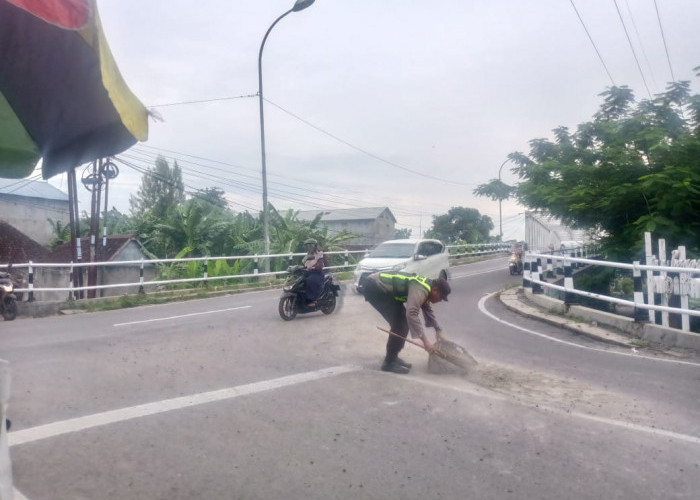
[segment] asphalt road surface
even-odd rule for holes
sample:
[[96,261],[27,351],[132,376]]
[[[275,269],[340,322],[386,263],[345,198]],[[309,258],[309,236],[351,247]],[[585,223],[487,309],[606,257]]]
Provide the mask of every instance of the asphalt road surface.
[[385,326],[380,316],[348,287],[338,310],[328,317],[316,312],[285,323],[277,314],[278,291],[267,291],[132,309],[0,323],[0,357],[11,362],[13,392],[8,412],[14,424],[9,435],[16,493],[18,499],[456,499],[696,499],[700,490],[700,366],[695,359],[674,354],[625,350],[591,341],[573,333],[514,315],[491,294],[513,282],[503,258],[453,268],[452,295],[434,308],[448,337],[467,348],[480,363],[468,376],[429,374],[426,352],[408,343],[401,356],[415,364],[409,376],[379,372],[386,338],[375,326]]

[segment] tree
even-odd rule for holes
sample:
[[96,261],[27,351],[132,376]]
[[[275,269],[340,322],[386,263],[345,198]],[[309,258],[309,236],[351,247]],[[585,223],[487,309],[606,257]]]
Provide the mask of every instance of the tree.
[[402,228],[400,229],[396,229],[395,231],[394,238],[397,239],[407,239],[411,237],[412,231],[410,228]]
[[51,226],[53,234],[53,238],[49,244],[50,247],[53,248],[57,246],[70,241],[71,237],[71,228],[70,224],[65,224],[60,220],[53,220],[52,218],[48,218],[47,220]]
[[498,240],[502,237],[502,224],[500,219],[501,215],[501,205],[502,201],[509,199],[515,191],[515,187],[506,184],[499,179],[491,179],[488,183],[482,184],[473,190],[473,194],[477,196],[484,196],[490,198],[491,200],[499,202],[499,222],[501,225],[499,228],[499,233]]
[[107,226],[107,235],[127,233],[131,231],[133,227],[133,223],[129,216],[120,212],[115,206],[105,214],[103,221]]
[[515,190],[515,187],[506,184],[498,179],[492,179],[488,182],[480,185],[472,191],[474,195],[487,197],[494,201],[500,201],[507,200]]
[[426,237],[439,239],[447,244],[464,243],[480,243],[489,241],[489,233],[494,228],[493,223],[490,217],[485,215],[481,215],[478,210],[472,208],[456,207],[452,207],[447,214],[437,216],[433,216],[433,226],[426,233]]
[[155,167],[147,170],[142,177],[140,186],[136,195],[130,195],[130,207],[132,216],[144,216],[147,212],[158,218],[165,218],[168,212],[179,204],[185,202],[184,187],[181,170],[176,161],[171,169],[165,157],[158,156],[155,163]]
[[201,257],[221,253],[224,249],[223,243],[226,238],[226,231],[231,222],[223,216],[221,211],[213,210],[210,204],[199,199],[193,198],[177,206],[168,212],[166,219],[156,224],[146,244],[154,244],[163,251],[166,258],[175,257]]
[[225,197],[225,192],[221,188],[215,187],[209,187],[204,189],[197,192],[195,196],[201,200],[215,207],[222,209],[228,209],[228,202]]
[[[325,251],[338,250],[341,242],[357,236],[345,230],[332,235],[328,235],[328,228],[321,223],[323,214],[319,213],[312,221],[302,221],[298,219],[299,211],[287,210],[284,214],[280,213],[270,204],[271,253],[298,253],[307,251],[303,242],[310,238],[316,239]],[[277,269],[283,268],[278,262]]]
[[509,156],[517,165],[513,170],[521,180],[517,188],[517,196],[521,204],[533,209],[545,211],[559,218],[572,227],[593,230],[605,235],[604,243],[611,257],[629,259],[641,254],[644,231],[656,232],[672,246],[683,244],[696,252],[700,246],[700,137],[700,95],[690,95],[689,82],[674,82],[652,100],[646,100],[636,103],[632,91],[625,87],[612,87],[602,93],[603,103],[593,120],[579,125],[573,135],[564,127],[555,128],[555,142],[540,138],[530,141],[530,154],[514,153]]

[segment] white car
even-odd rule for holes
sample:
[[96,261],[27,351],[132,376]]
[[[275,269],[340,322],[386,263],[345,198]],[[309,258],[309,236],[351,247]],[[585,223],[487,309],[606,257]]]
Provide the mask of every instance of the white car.
[[449,253],[446,247],[441,241],[432,239],[400,239],[386,241],[380,244],[360,261],[354,271],[354,288],[358,293],[362,293],[365,278],[370,274],[377,272],[398,271],[418,274],[433,279],[441,277],[449,279]]

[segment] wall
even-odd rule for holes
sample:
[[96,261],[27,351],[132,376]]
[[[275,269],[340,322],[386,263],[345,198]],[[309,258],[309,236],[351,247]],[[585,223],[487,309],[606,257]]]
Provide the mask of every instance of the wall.
[[69,225],[69,207],[67,201],[45,199],[17,196],[0,195],[0,218],[18,229],[41,245],[47,245],[53,240],[54,236],[51,224],[47,221],[48,217],[65,225]]
[[359,237],[350,239],[341,243],[345,246],[354,248],[359,247],[370,249],[382,242],[394,238],[395,226],[393,220],[384,214],[373,220],[336,221],[322,222],[328,226],[330,235],[334,235],[343,230],[360,235]]

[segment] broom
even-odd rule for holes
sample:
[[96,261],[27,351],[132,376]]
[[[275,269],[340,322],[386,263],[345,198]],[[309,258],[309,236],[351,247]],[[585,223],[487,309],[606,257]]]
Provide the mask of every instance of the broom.
[[[436,342],[433,350],[428,352],[434,354],[440,358],[457,366],[464,370],[468,370],[478,364],[478,363],[465,349],[454,342],[444,340]],[[427,350],[423,344],[401,336],[389,330],[377,326],[377,329],[388,334],[398,337],[427,351]]]

